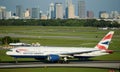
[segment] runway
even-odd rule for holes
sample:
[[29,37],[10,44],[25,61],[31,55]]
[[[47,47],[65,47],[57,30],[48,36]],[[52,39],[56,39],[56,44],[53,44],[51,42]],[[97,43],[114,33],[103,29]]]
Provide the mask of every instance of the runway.
[[38,62],[34,62],[30,63],[32,62],[28,63],[30,62],[26,63],[16,63],[18,64],[12,63],[0,63],[0,67],[1,69],[6,68],[42,68],[49,67],[47,68],[55,67],[53,68],[58,67],[67,67],[68,68],[69,67],[74,68],[72,67],[77,68],[99,68],[114,69],[120,69],[120,61],[116,62],[117,61],[113,62],[115,61],[108,61],[110,62],[104,61],[95,61],[91,62],[93,61],[89,61],[87,62],[72,62],[68,64],[53,63],[46,63]]

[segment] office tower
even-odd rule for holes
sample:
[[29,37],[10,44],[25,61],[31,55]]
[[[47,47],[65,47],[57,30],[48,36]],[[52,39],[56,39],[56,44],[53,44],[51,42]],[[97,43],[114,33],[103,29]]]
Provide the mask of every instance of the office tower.
[[39,9],[37,8],[32,8],[32,14],[31,15],[32,19],[39,19]]
[[10,19],[12,16],[12,12],[11,11],[7,11],[6,14],[6,19]]
[[25,19],[30,19],[30,10],[28,9],[26,9],[24,16]]
[[42,17],[42,11],[40,11],[39,14],[40,20]]
[[55,6],[55,18],[58,19],[63,19],[63,8],[62,3],[56,3]]
[[48,18],[46,14],[43,14],[41,17],[42,20],[47,20]]
[[23,10],[21,5],[17,5],[16,8],[16,16],[18,16],[21,20],[23,17]]
[[94,12],[92,11],[87,11],[87,18],[89,19],[93,19],[94,17]]
[[6,7],[2,6],[0,6],[0,19],[6,19]]
[[75,18],[74,7],[75,6],[71,3],[70,5],[69,3],[68,10],[68,18]]
[[65,18],[68,18],[68,5],[70,4],[71,0],[66,0],[65,4],[66,2],[65,7]]
[[119,18],[119,12],[117,11],[111,11],[110,18],[115,18],[115,19]]
[[65,19],[68,18],[68,0],[66,0],[65,4],[65,8],[64,17]]
[[65,17],[68,18],[75,18],[75,12],[74,14],[75,9],[74,11],[74,5],[72,4],[72,0],[66,0],[66,8]]
[[49,19],[54,19],[55,18],[55,14],[54,3],[52,3],[50,4],[49,13]]
[[85,1],[83,1],[79,0],[78,3],[78,14],[79,18],[85,18]]

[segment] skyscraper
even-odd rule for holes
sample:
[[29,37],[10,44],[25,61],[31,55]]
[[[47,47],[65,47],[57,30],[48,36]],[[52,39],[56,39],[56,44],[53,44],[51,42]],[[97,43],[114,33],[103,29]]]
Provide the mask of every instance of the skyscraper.
[[56,3],[55,6],[55,18],[58,19],[63,19],[63,8],[62,3]]
[[72,4],[72,0],[66,0],[66,10],[65,14],[66,18],[75,18],[75,12],[74,14],[75,9],[74,11],[74,5]]
[[49,17],[50,19],[54,19],[55,18],[55,14],[54,3],[52,3],[50,4]]
[[89,19],[93,19],[94,17],[94,12],[92,11],[87,11],[87,18]]
[[39,19],[39,9],[37,8],[32,8],[32,14],[31,15],[32,19]]
[[6,19],[10,19],[12,16],[12,12],[11,11],[7,11],[6,14]]
[[6,7],[2,6],[0,6],[0,19],[5,19],[6,17]]
[[17,5],[16,8],[16,17],[17,15],[20,19],[23,18],[23,10],[21,5]]
[[79,0],[78,3],[78,14],[79,18],[85,18],[85,1],[83,1]]
[[120,15],[118,11],[111,11],[110,18],[115,18],[115,19],[119,18],[119,14]]
[[30,10],[28,9],[26,9],[24,16],[25,19],[30,19]]

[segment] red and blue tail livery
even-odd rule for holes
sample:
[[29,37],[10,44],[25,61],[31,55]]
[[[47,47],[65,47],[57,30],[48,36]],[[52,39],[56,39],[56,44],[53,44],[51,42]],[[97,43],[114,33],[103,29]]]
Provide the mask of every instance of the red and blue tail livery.
[[94,47],[101,50],[108,50],[109,45],[114,33],[114,31],[110,31],[99,43]]

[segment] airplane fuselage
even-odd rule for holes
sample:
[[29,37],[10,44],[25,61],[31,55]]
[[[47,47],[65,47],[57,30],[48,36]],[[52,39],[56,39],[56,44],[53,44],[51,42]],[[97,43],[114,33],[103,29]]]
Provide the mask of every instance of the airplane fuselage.
[[40,47],[20,47],[12,49],[10,49],[7,53],[7,55],[10,55],[14,57],[28,57],[26,56],[31,57],[42,56],[46,56],[51,54],[58,55],[67,55],[71,54],[72,55],[72,53],[75,53],[75,54],[73,54],[73,56],[76,54],[77,55],[81,52],[85,52],[98,50],[99,49],[91,48],[87,48],[73,47],[52,47],[42,46]]

